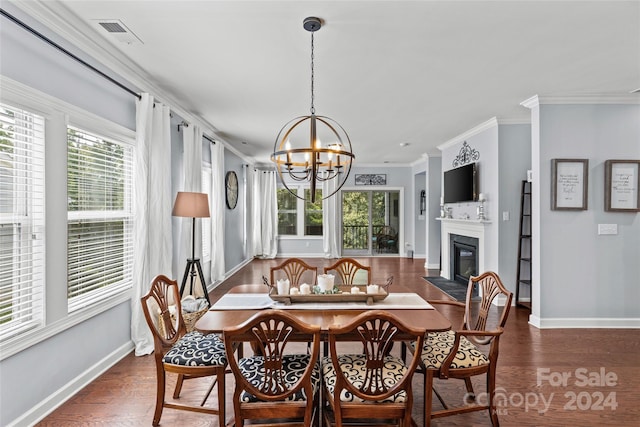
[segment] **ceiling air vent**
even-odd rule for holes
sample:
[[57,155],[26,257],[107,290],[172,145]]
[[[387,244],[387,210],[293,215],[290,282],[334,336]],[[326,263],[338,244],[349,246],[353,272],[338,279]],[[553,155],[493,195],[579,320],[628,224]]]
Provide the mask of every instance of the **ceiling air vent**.
[[122,43],[128,44],[141,43],[143,42],[130,30],[126,26],[122,21],[115,19],[101,19],[99,20],[93,20],[93,22],[100,30],[108,33],[108,36],[113,38]]

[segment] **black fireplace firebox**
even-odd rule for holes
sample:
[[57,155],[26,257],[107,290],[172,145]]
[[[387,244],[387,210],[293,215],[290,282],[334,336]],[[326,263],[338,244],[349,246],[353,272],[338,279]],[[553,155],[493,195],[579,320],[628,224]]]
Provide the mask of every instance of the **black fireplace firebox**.
[[478,275],[478,247],[479,239],[471,237],[452,234],[450,236],[450,263],[451,279],[462,284],[467,285],[470,277]]

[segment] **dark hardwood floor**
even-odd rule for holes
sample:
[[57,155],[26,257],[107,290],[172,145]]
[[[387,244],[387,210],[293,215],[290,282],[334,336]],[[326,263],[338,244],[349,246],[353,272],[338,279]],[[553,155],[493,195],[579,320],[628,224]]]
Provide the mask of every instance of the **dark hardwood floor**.
[[[640,329],[536,329],[528,324],[529,310],[513,306],[504,334],[501,339],[497,379],[498,390],[502,397],[499,408],[501,426],[638,426],[640,418]],[[40,422],[37,426],[151,426],[156,388],[153,356],[137,357],[130,354]],[[447,299],[446,295],[421,278],[439,273],[424,270],[424,260],[383,257],[358,259],[372,267],[373,282],[382,283],[389,276],[394,275],[394,284],[406,285],[428,299]],[[261,283],[261,275],[268,275],[269,268],[283,260],[255,260],[233,275],[210,294],[213,303],[233,285],[247,283]],[[212,416],[165,409],[161,421],[162,426],[217,426],[217,421]],[[485,411],[434,420],[433,426],[491,426],[488,415]],[[455,406],[462,400],[458,392],[462,384],[451,381],[436,381],[436,388]],[[209,379],[186,382],[181,400],[192,394],[197,402],[211,383]],[[418,425],[422,425],[422,379],[418,375],[414,383],[416,398],[413,414]],[[227,420],[231,421],[233,412],[230,396],[234,381],[229,374],[227,382]],[[476,393],[483,399],[484,377],[474,381]],[[304,259],[312,265],[329,266],[331,260],[319,259]],[[574,300],[566,304],[580,303]]]

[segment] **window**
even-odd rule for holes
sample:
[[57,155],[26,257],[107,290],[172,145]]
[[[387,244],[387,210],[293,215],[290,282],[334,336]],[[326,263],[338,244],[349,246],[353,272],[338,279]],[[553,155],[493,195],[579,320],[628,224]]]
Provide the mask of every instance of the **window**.
[[278,235],[297,235],[297,197],[284,188],[278,188],[277,193],[278,215]]
[[68,271],[68,307],[71,312],[132,286],[133,242],[132,176],[133,147],[125,143],[110,140],[74,127],[67,127],[67,158],[68,162],[67,191],[68,210],[67,249]]
[[316,189],[316,203],[310,203],[310,189],[301,187],[292,187],[301,198],[297,197],[285,188],[278,188],[277,192],[278,210],[278,234],[282,236],[320,236],[323,234],[322,227],[322,190]]
[[316,203],[311,202],[311,189],[305,189],[304,192],[304,223],[305,235],[323,235],[322,201],[322,190],[316,190]]
[[4,104],[0,104],[0,342],[29,329],[43,325],[44,320],[44,211],[44,117]]

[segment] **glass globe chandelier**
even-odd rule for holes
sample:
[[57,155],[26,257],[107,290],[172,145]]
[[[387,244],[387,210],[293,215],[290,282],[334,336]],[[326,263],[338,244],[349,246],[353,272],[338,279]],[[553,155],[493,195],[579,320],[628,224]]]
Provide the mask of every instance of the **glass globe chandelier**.
[[287,181],[292,182],[310,182],[310,199],[313,204],[316,200],[316,190],[318,183],[335,180],[335,186],[331,186],[330,194],[323,194],[323,200],[337,193],[344,184],[350,173],[352,162],[355,158],[349,137],[341,125],[329,117],[316,115],[314,103],[314,33],[322,27],[322,21],[316,17],[309,17],[303,20],[303,28],[311,33],[311,102],[310,115],[297,117],[286,123],[277,135],[271,160],[275,163],[278,174],[283,185],[293,195],[302,199],[295,190],[290,188]]

